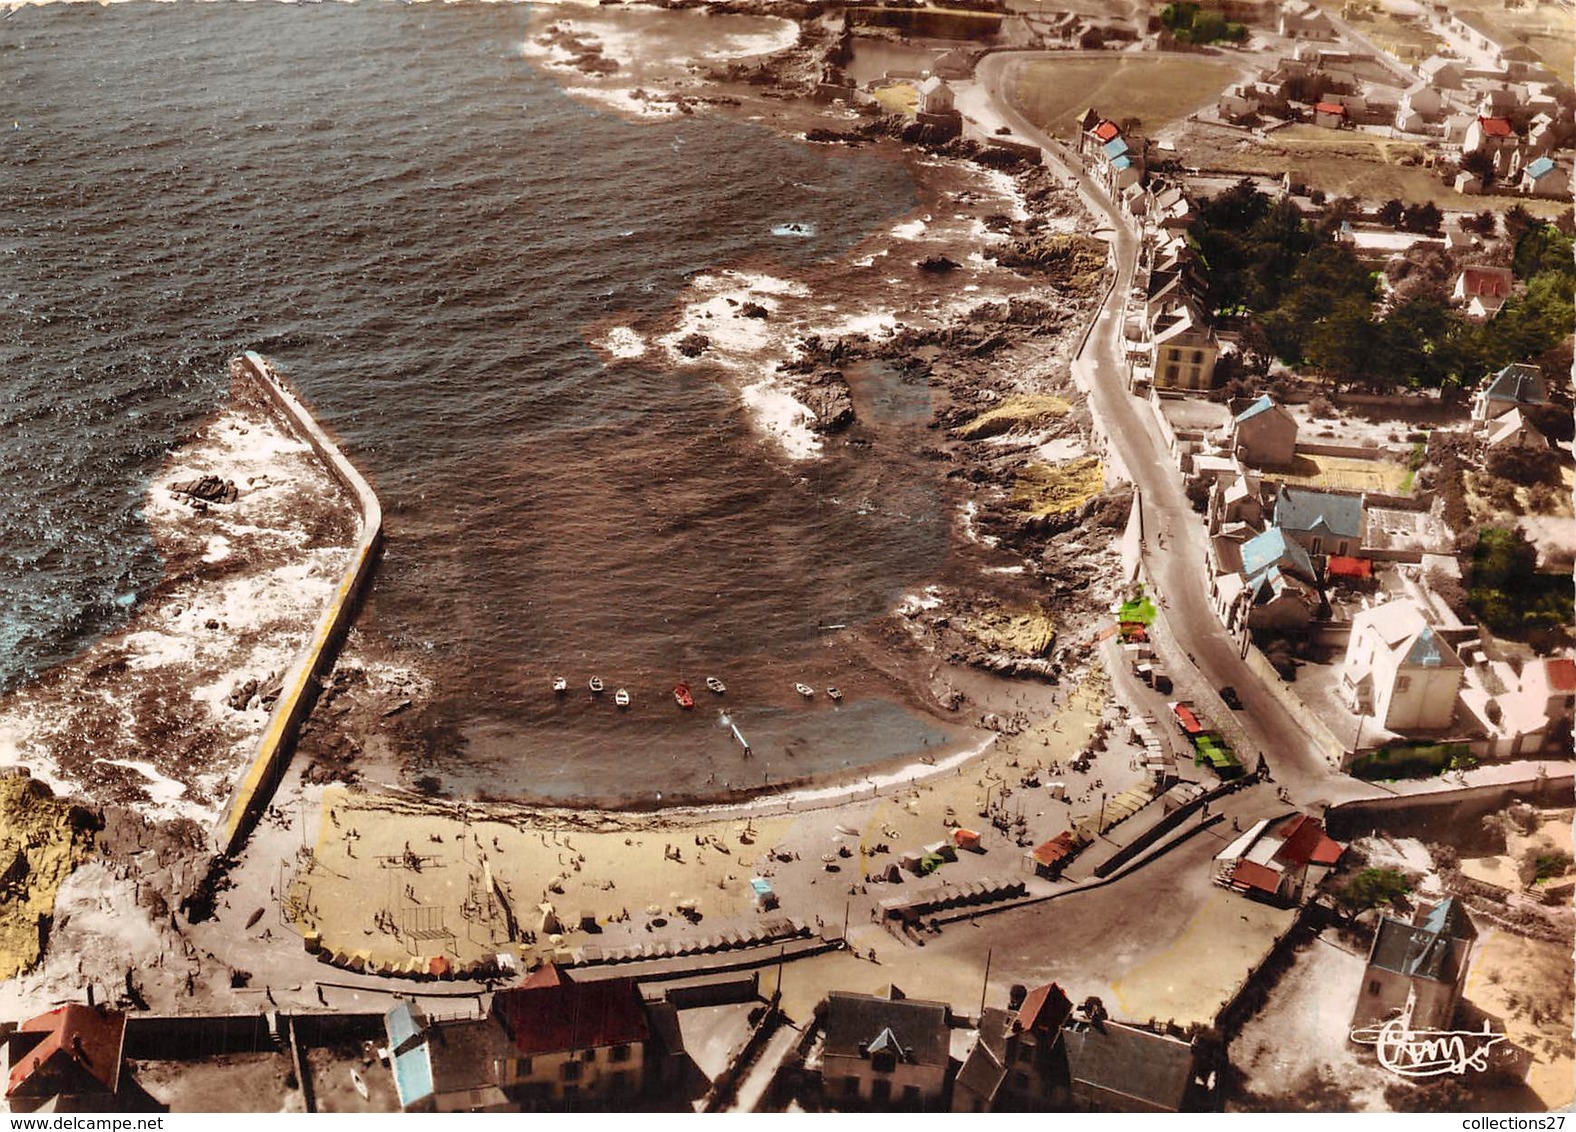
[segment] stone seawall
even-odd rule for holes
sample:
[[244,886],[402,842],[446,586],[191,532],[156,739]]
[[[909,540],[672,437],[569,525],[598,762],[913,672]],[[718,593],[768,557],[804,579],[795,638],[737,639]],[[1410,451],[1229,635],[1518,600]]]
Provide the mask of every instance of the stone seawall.
[[256,753],[227,803],[214,831],[219,853],[234,854],[245,841],[259,813],[266,807],[289,761],[299,728],[315,701],[316,680],[332,667],[375,563],[382,536],[382,507],[370,486],[294,394],[272,371],[266,360],[250,350],[232,363],[232,371],[249,376],[280,412],[289,428],[310,445],[331,473],[356,500],[362,526],[348,567],[323,611],[310,640],[284,678],[282,689]]

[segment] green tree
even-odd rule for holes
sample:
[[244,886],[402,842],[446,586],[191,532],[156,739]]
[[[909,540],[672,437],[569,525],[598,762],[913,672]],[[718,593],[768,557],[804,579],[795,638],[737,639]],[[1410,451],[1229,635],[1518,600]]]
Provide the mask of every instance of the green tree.
[[1337,894],[1336,898],[1341,907],[1346,910],[1349,917],[1354,919],[1364,911],[1382,905],[1394,905],[1404,900],[1411,887],[1404,875],[1395,869],[1370,867],[1362,869],[1351,878]]

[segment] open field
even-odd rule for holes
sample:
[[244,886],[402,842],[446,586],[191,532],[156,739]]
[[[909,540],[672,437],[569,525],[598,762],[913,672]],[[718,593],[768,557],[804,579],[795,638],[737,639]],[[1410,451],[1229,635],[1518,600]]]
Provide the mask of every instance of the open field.
[[1408,469],[1401,463],[1324,455],[1298,455],[1289,471],[1276,475],[1290,485],[1321,489],[1356,490],[1394,495],[1410,494],[1404,488]]
[[1532,1054],[1533,1061],[1526,1083],[1550,1109],[1563,1109],[1573,1101],[1572,1005],[1569,990],[1574,976],[1569,942],[1557,943],[1534,940],[1492,928],[1480,938],[1465,988],[1465,1000],[1492,1017],[1500,1019],[1511,1042]]
[[1566,202],[1516,197],[1462,195],[1445,185],[1433,169],[1399,163],[1409,155],[1421,155],[1424,147],[1351,130],[1332,130],[1306,125],[1293,126],[1262,138],[1245,139],[1241,134],[1193,124],[1178,146],[1186,162],[1208,172],[1279,177],[1290,172],[1292,179],[1334,196],[1349,196],[1368,201],[1399,199],[1410,204],[1431,201],[1443,210],[1479,212],[1485,208],[1506,209],[1516,202],[1538,217],[1553,218],[1569,206]]
[[1166,124],[1210,102],[1235,77],[1235,67],[1228,61],[1195,55],[1135,56],[1111,53],[1108,57],[1038,60],[1024,65],[1016,74],[1011,96],[1031,121],[1056,137],[1069,137],[1073,117],[1091,106],[1118,124],[1130,118],[1139,120],[1141,132],[1152,134]]

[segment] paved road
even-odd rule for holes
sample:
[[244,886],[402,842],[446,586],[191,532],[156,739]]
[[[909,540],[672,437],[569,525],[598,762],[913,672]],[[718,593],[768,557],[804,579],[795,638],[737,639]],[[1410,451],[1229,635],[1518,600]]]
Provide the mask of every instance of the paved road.
[[[1248,765],[1263,751],[1274,777],[1301,804],[1342,801],[1376,794],[1374,787],[1342,776],[1293,716],[1261,684],[1242,659],[1239,642],[1226,629],[1207,602],[1204,528],[1183,495],[1182,484],[1147,406],[1127,392],[1121,335],[1124,299],[1131,288],[1139,249],[1138,235],[1065,147],[1025,120],[1003,95],[1015,68],[1038,53],[1001,53],[981,59],[976,76],[985,100],[971,100],[964,110],[995,117],[978,123],[983,133],[992,133],[1003,122],[1020,137],[1042,146],[1050,163],[1077,184],[1081,198],[1112,248],[1117,278],[1073,367],[1106,434],[1113,461],[1141,491],[1146,538],[1142,556],[1145,573],[1163,600],[1161,617],[1167,636],[1187,657],[1198,676],[1189,676],[1173,662],[1173,675],[1181,690],[1193,694],[1210,715],[1235,732]],[[1236,687],[1246,710],[1231,714],[1212,691],[1225,684]]]

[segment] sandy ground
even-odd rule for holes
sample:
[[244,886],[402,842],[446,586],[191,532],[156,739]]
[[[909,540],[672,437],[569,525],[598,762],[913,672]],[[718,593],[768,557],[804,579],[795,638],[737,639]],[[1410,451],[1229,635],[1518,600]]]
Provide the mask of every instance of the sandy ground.
[[1497,1020],[1512,1042],[1532,1055],[1533,1061],[1527,1075],[1527,1085],[1550,1110],[1565,1110],[1576,1098],[1576,1050],[1571,1039],[1573,1018],[1572,998],[1573,968],[1570,944],[1532,940],[1493,928],[1480,936],[1464,993],[1465,1002]]
[[[1101,790],[1113,797],[1143,777],[1133,762],[1136,750],[1120,746],[1099,755],[1087,775],[1066,769],[1067,802],[1051,797],[1049,764],[1066,763],[1084,749],[1104,713],[1115,720],[1102,677],[1092,677],[1047,720],[998,742],[966,766],[924,765],[868,777],[866,783],[765,798],[749,808],[650,815],[534,812],[479,805],[431,803],[409,796],[325,790],[314,849],[288,890],[288,911],[301,929],[320,932],[324,947],[347,954],[362,951],[377,965],[442,954],[465,962],[509,950],[528,963],[586,943],[606,949],[757,924],[749,880],[766,877],[781,900],[780,913],[840,933],[845,907],[852,922],[867,923],[876,901],[923,884],[910,874],[899,884],[869,882],[905,851],[950,836],[949,821],[981,832],[983,853],[964,853],[937,878],[1022,877],[1024,849],[1099,811]],[[506,901],[523,933],[536,932],[535,946],[508,939]],[[1008,828],[1004,832],[978,819],[988,797]],[[686,923],[680,904],[691,904],[698,922]],[[1039,765],[1041,786],[1022,786]]]
[[1367,959],[1347,944],[1320,937],[1298,951],[1292,966],[1272,990],[1264,1008],[1248,1022],[1227,1050],[1232,1063],[1242,1074],[1247,1088],[1265,1098],[1282,1101],[1289,1108],[1314,1075],[1324,1073],[1336,1082],[1346,1101],[1341,1111],[1384,1112],[1383,1088],[1395,1080],[1347,1041]]

